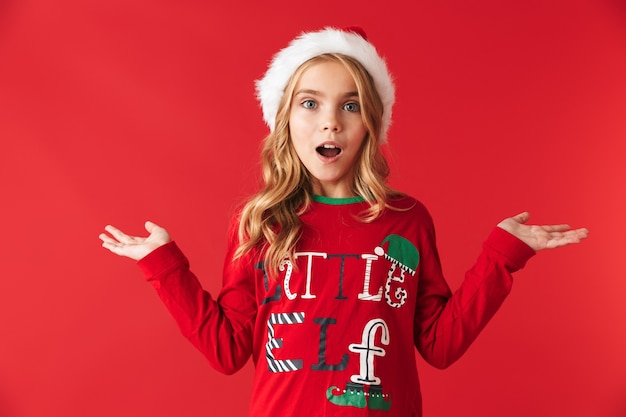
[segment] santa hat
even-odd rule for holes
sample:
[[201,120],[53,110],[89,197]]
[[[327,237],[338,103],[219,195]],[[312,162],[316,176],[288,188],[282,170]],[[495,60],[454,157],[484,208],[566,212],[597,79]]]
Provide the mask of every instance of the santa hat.
[[383,113],[381,130],[379,139],[382,144],[387,140],[387,131],[391,123],[392,108],[395,98],[395,90],[393,82],[384,59],[378,54],[374,46],[368,42],[365,32],[360,27],[350,27],[342,30],[336,28],[328,27],[320,31],[303,33],[275,55],[262,79],[256,81],[256,92],[262,108],[264,120],[273,132],[278,108],[285,89],[290,78],[300,65],[312,58],[325,53],[339,53],[353,58],[363,65],[374,81],[375,87],[383,104]]
[[[411,242],[399,235],[391,234],[393,235],[388,235],[374,251],[377,255],[382,256],[403,270],[410,273],[411,275],[415,275],[420,258],[419,253],[415,247]],[[385,244],[387,244],[387,250],[384,249]]]

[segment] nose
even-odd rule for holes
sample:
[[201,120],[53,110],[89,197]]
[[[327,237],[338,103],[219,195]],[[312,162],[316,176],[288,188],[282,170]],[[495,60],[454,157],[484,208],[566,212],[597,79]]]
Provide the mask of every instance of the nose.
[[333,132],[339,132],[341,129],[341,125],[340,116],[338,115],[336,110],[330,110],[325,112],[323,117],[321,126],[323,131],[326,132],[330,131]]

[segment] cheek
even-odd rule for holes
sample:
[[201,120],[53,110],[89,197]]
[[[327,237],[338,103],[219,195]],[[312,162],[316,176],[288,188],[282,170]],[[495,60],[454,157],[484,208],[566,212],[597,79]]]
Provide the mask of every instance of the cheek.
[[305,145],[312,136],[312,130],[311,125],[301,118],[295,117],[290,120],[289,131],[291,139],[295,145],[300,144]]
[[360,135],[364,137],[367,131],[365,123],[363,119],[360,114],[356,115],[355,113],[355,115],[349,119],[349,121],[345,124],[350,126],[350,128],[355,136]]
[[294,148],[298,149],[299,144],[301,141],[301,135],[298,128],[298,126],[299,125],[290,123],[289,128],[289,140],[292,144]]
[[289,140],[292,148],[295,153],[300,160],[302,158],[306,145],[305,135],[303,135],[302,131],[298,129],[298,126],[290,126],[289,133]]
[[309,126],[310,126],[311,122],[303,115],[296,111],[290,115],[289,123],[291,127],[292,127],[294,131],[299,132],[306,131]]
[[288,126],[289,133],[291,137],[295,137],[293,136],[296,135],[299,130],[300,123],[299,122],[298,117],[293,114],[293,112],[291,112],[289,117]]
[[367,130],[363,124],[359,124],[354,124],[350,133],[350,136],[353,142],[353,143],[357,143],[360,145],[364,142],[367,135]]

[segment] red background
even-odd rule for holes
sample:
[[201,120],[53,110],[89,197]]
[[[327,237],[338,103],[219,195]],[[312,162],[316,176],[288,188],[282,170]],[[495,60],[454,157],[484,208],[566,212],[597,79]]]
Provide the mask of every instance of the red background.
[[133,263],[102,250],[97,236],[107,222],[138,234],[147,218],[165,225],[184,249],[208,290],[218,291],[227,221],[234,205],[256,188],[260,139],[267,133],[253,94],[253,80],[261,76],[271,55],[302,30],[361,24],[385,56],[396,79],[398,94],[390,136],[393,185],[423,200],[435,218],[444,270],[451,286],[456,289],[492,226],[504,217],[529,209],[535,222],[566,222],[591,229],[591,238],[582,245],[539,254],[517,277],[512,295],[467,354],[447,371],[438,371],[420,361],[426,416],[521,416],[618,417],[626,415],[626,291],[624,257],[626,152],[626,4],[616,1],[544,1],[404,2],[392,0],[366,7],[357,1],[277,2],[249,2],[151,1],[5,0],[0,3],[0,261],[0,417],[246,415],[253,367],[249,366],[231,378],[216,373],[183,337]]

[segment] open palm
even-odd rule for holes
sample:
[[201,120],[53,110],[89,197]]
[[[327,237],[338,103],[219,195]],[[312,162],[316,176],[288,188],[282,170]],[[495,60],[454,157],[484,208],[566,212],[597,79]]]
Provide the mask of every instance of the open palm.
[[515,236],[531,247],[535,251],[546,249],[550,249],[571,244],[578,243],[588,236],[588,230],[584,228],[576,229],[571,229],[569,225],[565,224],[553,225],[528,225],[524,224],[530,219],[529,213],[523,212],[514,217],[508,218],[499,223],[498,226]]
[[145,228],[150,236],[142,237],[130,236],[113,226],[107,225],[104,230],[111,235],[103,233],[99,235],[103,247],[118,255],[127,257],[136,260],[141,259],[157,248],[171,241],[169,233],[163,228],[149,221],[145,223]]

